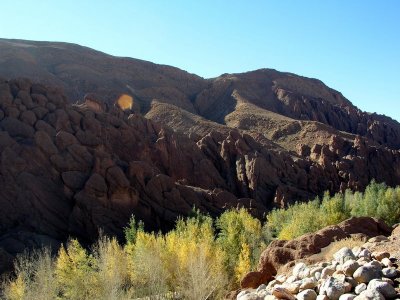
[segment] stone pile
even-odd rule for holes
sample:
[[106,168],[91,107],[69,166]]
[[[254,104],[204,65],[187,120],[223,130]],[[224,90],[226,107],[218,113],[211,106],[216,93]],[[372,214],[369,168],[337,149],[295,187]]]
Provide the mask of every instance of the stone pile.
[[293,269],[291,274],[282,274],[278,275],[271,281],[266,284],[262,284],[256,289],[244,290],[237,295],[237,300],[273,300],[278,299],[297,300],[376,300],[393,299],[399,297],[397,287],[399,283],[399,278],[398,261],[387,252],[370,252],[366,247],[356,247],[352,249],[345,247],[334,253],[332,261],[322,262],[312,265],[307,265],[301,262],[296,264]]

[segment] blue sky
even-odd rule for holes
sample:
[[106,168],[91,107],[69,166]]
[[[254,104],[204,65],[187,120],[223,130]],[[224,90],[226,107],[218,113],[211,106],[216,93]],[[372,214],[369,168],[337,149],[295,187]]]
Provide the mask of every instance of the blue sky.
[[204,77],[214,77],[223,73],[242,72],[265,67],[320,79],[332,88],[337,89],[362,110],[385,114],[400,121],[400,1],[394,0],[324,0],[226,1],[214,0],[192,1],[145,1],[88,1],[82,0],[34,1],[2,1],[0,12],[0,37],[71,42],[88,46],[115,55],[132,57],[175,66]]

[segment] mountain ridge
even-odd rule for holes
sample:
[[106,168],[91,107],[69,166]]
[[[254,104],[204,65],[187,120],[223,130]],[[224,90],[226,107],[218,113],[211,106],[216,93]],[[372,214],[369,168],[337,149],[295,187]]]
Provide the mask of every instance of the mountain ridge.
[[[149,229],[168,229],[179,216],[187,215],[194,206],[214,216],[229,208],[244,206],[260,218],[267,211],[321,195],[326,191],[333,193],[347,189],[362,190],[374,179],[392,186],[400,185],[400,123],[390,119],[362,112],[340,93],[328,87],[320,81],[269,69],[265,69],[236,74],[225,74],[213,79],[205,79],[172,67],[121,59],[76,46],[75,52],[49,48],[15,47],[0,39],[0,77],[0,109],[0,207],[0,249],[14,255],[24,248],[61,241],[72,235],[91,241],[96,238],[99,228],[112,235],[122,236],[122,230],[132,214],[145,222]],[[128,108],[119,106],[117,100],[122,93],[134,100]]]

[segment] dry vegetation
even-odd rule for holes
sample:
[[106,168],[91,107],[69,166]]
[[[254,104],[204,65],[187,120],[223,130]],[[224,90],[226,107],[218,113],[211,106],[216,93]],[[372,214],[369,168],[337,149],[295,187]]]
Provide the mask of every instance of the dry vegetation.
[[[364,193],[355,193],[348,191],[344,194],[337,194],[332,197],[326,194],[322,200],[316,199],[310,202],[296,204],[286,209],[275,210],[267,216],[267,221],[264,225],[243,209],[226,211],[216,221],[194,210],[193,217],[178,220],[175,229],[165,234],[145,232],[141,223],[132,218],[130,224],[125,228],[126,242],[123,246],[114,238],[101,236],[97,243],[89,249],[83,248],[77,240],[72,239],[58,251],[58,255],[54,258],[47,249],[20,256],[15,263],[15,274],[2,284],[3,298],[12,300],[33,299],[125,299],[143,298],[148,299],[221,299],[223,294],[229,289],[236,288],[242,276],[255,267],[260,253],[272,238],[270,232],[282,239],[290,239],[305,233],[315,231],[325,226],[337,223],[351,216],[367,215],[380,218],[391,224],[398,222],[400,214],[400,188],[389,188],[384,185],[372,182]],[[360,239],[352,238],[333,243],[320,254],[329,257],[331,253],[344,246],[352,247],[364,243]]]

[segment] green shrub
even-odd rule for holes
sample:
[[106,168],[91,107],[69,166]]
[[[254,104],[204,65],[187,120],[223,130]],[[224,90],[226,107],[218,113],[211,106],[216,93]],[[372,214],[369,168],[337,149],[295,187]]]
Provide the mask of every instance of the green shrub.
[[384,221],[390,226],[400,221],[400,187],[392,188],[386,186],[385,184],[372,181],[363,193],[346,190],[345,193],[338,193],[331,197],[329,193],[325,193],[322,200],[316,199],[306,203],[297,203],[285,209],[276,209],[269,213],[267,217],[267,224],[273,234],[280,239],[292,239],[309,232],[314,232],[326,226],[336,224],[352,216],[368,216],[378,218]]
[[250,269],[254,268],[262,251],[271,240],[271,235],[267,227],[263,226],[259,220],[251,216],[247,210],[242,208],[238,210],[229,210],[223,213],[216,221],[217,230],[219,231],[217,241],[218,244],[226,255],[226,268],[229,274],[234,274],[239,271],[240,274],[236,276],[236,280],[249,271],[246,266]]

